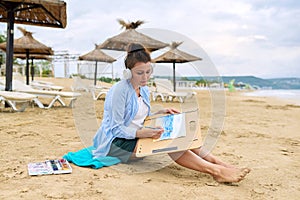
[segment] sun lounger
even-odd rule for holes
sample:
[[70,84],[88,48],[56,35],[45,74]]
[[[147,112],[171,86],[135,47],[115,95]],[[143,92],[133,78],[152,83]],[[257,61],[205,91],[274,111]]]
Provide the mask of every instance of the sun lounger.
[[45,90],[51,90],[60,91],[65,87],[54,85],[53,83],[44,81],[32,81],[30,84],[32,88],[36,89]]
[[39,97],[40,98],[49,98],[52,100],[51,101],[47,107],[44,108],[51,108],[54,104],[55,102],[59,102],[63,107],[67,106],[63,99],[69,100],[70,102],[68,106],[71,107],[73,107],[75,100],[81,95],[80,93],[70,92],[55,91],[45,90],[40,90],[34,89],[30,86],[26,85],[21,82],[17,80],[13,80],[13,90],[15,91],[22,92],[35,95]]
[[72,76],[73,81],[73,85],[71,86],[71,90],[74,91],[80,91],[89,92],[89,86],[91,81],[87,80],[83,80],[81,77],[77,76]]
[[0,91],[0,103],[2,108],[6,107],[5,106],[5,102],[13,111],[19,112],[23,112],[29,104],[31,102],[35,102],[39,107],[43,108],[44,106],[41,104],[36,95],[29,94],[25,93],[18,92],[4,91]]
[[160,79],[156,78],[158,79],[154,79],[154,81],[156,89],[152,93],[152,97],[153,101],[155,101],[160,97],[163,102],[169,101],[173,101],[177,100],[181,103],[185,103],[183,102],[188,98],[193,96],[195,94],[192,92],[174,92],[172,88],[173,88],[171,81],[167,79]]
[[80,91],[87,92],[91,92],[93,100],[97,100],[101,98],[105,98],[106,95],[110,88],[111,87],[108,87],[100,85],[94,85],[91,80],[83,79],[78,76],[72,76],[73,80],[73,85],[71,86],[71,90],[74,91]]
[[90,90],[92,94],[94,100],[97,100],[101,98],[105,98],[106,95],[109,90],[109,87],[99,86],[94,86],[94,85],[90,87]]

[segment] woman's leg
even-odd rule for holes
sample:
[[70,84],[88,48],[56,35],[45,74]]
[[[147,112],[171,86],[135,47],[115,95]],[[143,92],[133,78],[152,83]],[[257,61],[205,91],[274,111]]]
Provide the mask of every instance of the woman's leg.
[[180,165],[200,172],[207,173],[213,176],[214,179],[218,182],[238,182],[242,180],[250,171],[249,169],[245,168],[240,169],[238,168],[229,168],[222,165],[216,164],[205,160],[190,150],[187,150],[183,152],[170,153],[169,156],[178,164]]
[[225,167],[231,168],[235,168],[235,166],[233,166],[222,161],[216,157],[211,154],[212,153],[208,153],[205,155],[201,154],[201,149],[203,147],[201,147],[197,149],[194,149],[190,150],[194,152],[194,153],[202,158],[207,161],[211,163],[212,163],[224,166]]

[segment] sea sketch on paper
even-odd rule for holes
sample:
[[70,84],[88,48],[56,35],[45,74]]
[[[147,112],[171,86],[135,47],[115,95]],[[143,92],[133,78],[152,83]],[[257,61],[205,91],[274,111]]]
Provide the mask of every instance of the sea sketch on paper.
[[170,139],[174,139],[179,137],[183,137],[186,136],[185,119],[185,113],[180,113],[182,114],[169,115],[156,119],[156,126],[160,126],[164,128],[164,132],[159,139],[155,140],[157,141]]

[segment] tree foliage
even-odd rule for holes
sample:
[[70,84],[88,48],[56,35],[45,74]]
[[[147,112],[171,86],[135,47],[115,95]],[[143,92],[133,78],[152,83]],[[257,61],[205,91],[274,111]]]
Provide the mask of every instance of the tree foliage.
[[6,39],[5,35],[0,34],[0,43],[7,41],[6,40]]
[[[97,80],[108,83],[113,83],[112,78],[108,77],[102,77]],[[120,78],[116,78],[115,77],[114,82],[116,82],[120,81]]]
[[[1,34],[0,35],[0,43],[7,41],[6,40],[6,39],[5,35]],[[0,51],[0,68],[1,66],[4,62],[4,58],[2,53]]]

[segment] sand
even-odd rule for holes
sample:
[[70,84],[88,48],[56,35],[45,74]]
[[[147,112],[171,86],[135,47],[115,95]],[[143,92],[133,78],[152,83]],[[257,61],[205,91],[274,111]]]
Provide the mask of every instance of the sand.
[[[79,119],[74,119],[73,109],[69,108],[63,108],[58,105],[48,110],[43,110],[36,107],[28,107],[25,112],[13,113],[6,110],[0,112],[0,138],[1,142],[0,153],[1,164],[0,169],[0,199],[138,199],[199,199],[203,200],[210,199],[300,199],[300,136],[299,132],[300,106],[273,98],[243,96],[243,92],[234,92],[226,94],[225,107],[226,111],[222,133],[212,153],[230,164],[249,167],[253,170],[242,182],[233,184],[220,184],[214,181],[211,176],[183,168],[174,163],[170,163],[162,168],[154,170],[149,169],[144,172],[137,172],[134,165],[139,165],[140,160],[130,165],[120,165],[98,169],[78,167],[72,164],[73,173],[64,175],[29,176],[27,170],[27,163],[49,159],[60,158],[67,152],[80,150],[88,144],[82,143],[80,131],[75,125]],[[209,91],[198,91],[197,96],[200,108],[200,117],[201,131],[205,134],[210,127],[213,115],[211,97]],[[73,80],[57,78],[55,79],[43,79],[65,87],[65,91],[69,90]],[[97,112],[97,122],[101,122],[101,115],[103,108],[103,100],[98,100],[94,105]],[[178,103],[163,103],[164,106],[178,106]]]

